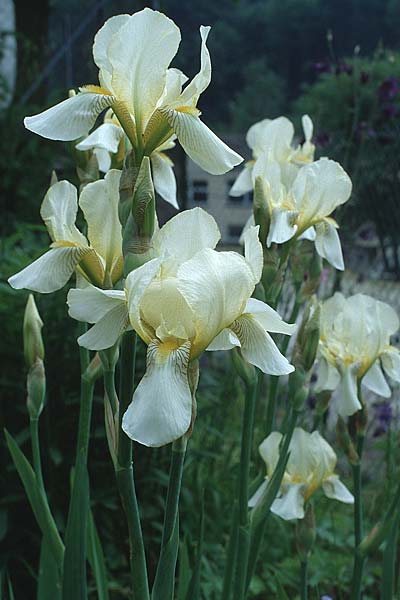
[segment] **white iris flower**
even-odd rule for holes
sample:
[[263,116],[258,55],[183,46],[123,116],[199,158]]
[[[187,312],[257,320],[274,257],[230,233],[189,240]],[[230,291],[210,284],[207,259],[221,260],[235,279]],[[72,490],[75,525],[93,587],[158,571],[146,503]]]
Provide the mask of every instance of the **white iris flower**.
[[142,155],[151,156],[153,151],[175,134],[187,154],[203,169],[213,174],[223,174],[242,161],[241,157],[227,146],[201,121],[197,103],[201,94],[209,85],[211,78],[211,62],[206,42],[210,28],[201,26],[200,33],[202,42],[200,71],[182,91],[187,78],[182,72],[169,66],[178,49],[181,37],[179,29],[171,19],[156,11],[147,8],[132,15],[124,14],[109,18],[95,37],[93,48],[94,61],[98,67],[100,86],[90,85],[81,87],[78,94],[37,115],[25,118],[25,126],[32,131],[48,139],[61,140],[75,140],[86,135],[94,125],[99,114],[105,109],[111,107],[118,118],[133,146]]
[[[304,505],[320,486],[327,497],[351,504],[355,501],[353,496],[334,472],[337,460],[336,454],[331,447],[317,431],[310,434],[301,428],[295,428],[289,447],[290,454],[282,482],[279,494],[272,504],[271,511],[286,520],[305,518]],[[267,475],[264,481],[249,501],[249,506],[254,507],[260,500],[279,460],[279,448],[283,435],[278,432],[273,432],[259,445],[259,452],[267,467]]]
[[123,428],[129,437],[149,446],[162,446],[182,436],[189,428],[192,417],[192,398],[188,378],[189,363],[198,358],[204,350],[226,349],[240,346],[244,358],[266,373],[280,375],[292,372],[294,368],[280,352],[268,332],[276,332],[291,335],[295,327],[284,322],[277,312],[264,303],[250,298],[261,276],[263,261],[262,247],[258,239],[258,227],[250,228],[246,235],[244,257],[235,252],[218,252],[213,250],[221,236],[214,219],[199,207],[177,215],[156,232],[152,241],[153,258],[129,274],[123,291],[105,291],[92,286],[79,290],[70,290],[68,298],[71,316],[95,325],[77,341],[88,349],[99,350],[113,346],[124,330],[131,326],[148,346],[146,373],[136,389],[131,404],[123,417]]
[[359,381],[373,392],[384,397],[391,397],[391,391],[382,372],[382,367],[386,374],[396,381],[400,382],[400,351],[390,344],[390,338],[399,328],[399,320],[394,310],[387,304],[363,294],[356,294],[346,299],[341,293],[335,293],[333,297],[323,303],[321,311],[319,355],[321,359],[316,390],[334,390],[338,387],[339,414],[348,417],[362,408],[357,392],[357,386]]
[[111,169],[104,179],[86,185],[80,194],[79,205],[84,214],[88,229],[87,238],[78,230],[75,224],[78,208],[77,189],[67,181],[60,181],[50,187],[42,203],[40,213],[52,240],[50,250],[18,273],[9,278],[10,285],[16,289],[27,289],[43,293],[53,292],[63,287],[75,272],[97,286],[111,288],[123,275],[122,237],[121,227],[118,215],[119,187],[121,171]]

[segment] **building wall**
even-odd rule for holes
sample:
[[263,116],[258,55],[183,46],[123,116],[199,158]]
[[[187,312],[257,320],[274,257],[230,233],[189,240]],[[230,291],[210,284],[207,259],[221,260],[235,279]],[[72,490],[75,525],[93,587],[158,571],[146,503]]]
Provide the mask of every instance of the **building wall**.
[[209,212],[215,219],[221,231],[221,243],[228,245],[234,245],[238,243],[241,232],[251,214],[252,204],[252,193],[239,198],[229,197],[229,190],[243,167],[239,166],[226,174],[217,176],[206,173],[191,160],[187,158],[187,167],[188,209],[199,205]]

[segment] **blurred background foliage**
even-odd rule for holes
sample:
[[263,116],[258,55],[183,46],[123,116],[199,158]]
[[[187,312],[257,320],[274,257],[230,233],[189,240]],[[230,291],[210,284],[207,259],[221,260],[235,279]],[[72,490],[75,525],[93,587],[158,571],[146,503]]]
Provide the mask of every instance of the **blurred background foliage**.
[[[337,215],[346,239],[364,222],[374,223],[387,273],[399,280],[400,212],[399,208],[400,102],[400,57],[399,50],[400,10],[399,0],[244,0],[196,1],[166,0],[146,4],[164,11],[182,28],[182,45],[173,64],[192,77],[199,65],[199,24],[213,25],[209,43],[213,66],[213,81],[200,103],[208,124],[221,132],[244,133],[254,121],[283,114],[293,118],[299,132],[300,116],[307,111],[314,121],[317,154],[337,158],[349,172],[356,188],[350,206]],[[68,88],[97,81],[91,55],[92,36],[110,15],[142,9],[146,2],[75,0],[38,0],[30,4],[17,0],[18,77],[14,102],[0,113],[0,185],[1,209],[0,316],[2,327],[0,346],[2,403],[0,419],[29,455],[28,428],[25,405],[25,371],[22,348],[22,317],[27,294],[12,290],[5,280],[43,252],[48,244],[47,232],[40,223],[39,206],[48,186],[52,170],[77,184],[70,146],[39,138],[24,129],[22,119],[66,97]],[[224,555],[231,514],[230,500],[237,466],[243,390],[231,374],[229,359],[206,355],[198,396],[198,417],[186,460],[181,514],[182,550],[194,562],[203,495],[205,506],[205,545],[202,580],[203,600],[213,600],[221,589]],[[66,289],[54,294],[35,298],[45,324],[48,401],[40,422],[46,487],[61,531],[66,523],[69,475],[76,435],[79,391],[79,367],[75,341],[76,325],[65,312]],[[1,445],[0,554],[1,585],[5,591],[10,577],[16,600],[33,598],[41,537],[2,439]],[[128,540],[115,486],[104,433],[102,385],[97,390],[90,453],[91,502],[104,548],[114,599],[128,597]],[[310,564],[312,599],[325,595],[346,600],[351,570],[351,511],[345,506],[320,499],[316,503],[319,542]],[[168,473],[169,449],[150,450],[135,445],[134,461],[151,573],[156,563]],[[252,598],[275,598],[283,580],[288,597],[295,598],[298,572],[294,551],[294,525],[271,518],[261,560],[252,587]],[[379,481],[367,470],[366,518],[369,525],[378,519],[400,458],[397,433],[390,432],[373,440],[379,468]],[[379,597],[378,555],[368,563],[366,600]],[[254,445],[254,477],[262,471],[256,449],[262,438],[265,406],[260,405]],[[384,477],[384,467],[392,477]],[[139,353],[143,366],[144,350]]]

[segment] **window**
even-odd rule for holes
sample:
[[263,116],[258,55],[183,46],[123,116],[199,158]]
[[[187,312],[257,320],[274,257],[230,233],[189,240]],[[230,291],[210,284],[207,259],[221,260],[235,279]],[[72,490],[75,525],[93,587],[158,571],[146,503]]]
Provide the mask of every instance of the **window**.
[[233,241],[238,241],[241,235],[243,229],[243,225],[230,224],[232,225],[228,225],[228,237]]
[[207,202],[208,198],[208,182],[205,180],[193,180],[192,189],[192,200],[195,202]]

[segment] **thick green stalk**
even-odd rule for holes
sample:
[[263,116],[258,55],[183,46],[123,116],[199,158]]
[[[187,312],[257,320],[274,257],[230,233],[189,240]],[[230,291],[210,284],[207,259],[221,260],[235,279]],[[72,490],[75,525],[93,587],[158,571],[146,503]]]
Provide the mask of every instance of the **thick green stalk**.
[[115,368],[105,369],[103,373],[104,382],[104,386],[108,399],[110,403],[113,415],[115,415],[118,400],[115,387]]
[[40,488],[44,495],[46,495],[45,492],[41,462],[40,449],[39,438],[39,434],[38,429],[39,419],[31,416],[30,421],[30,430],[33,462],[35,474]]
[[395,596],[396,566],[396,560],[398,548],[399,527],[400,513],[398,513],[395,518],[390,532],[387,538],[385,547],[383,553],[382,582],[381,583],[381,600],[392,600]]
[[238,547],[241,551],[237,553],[236,562],[234,600],[243,600],[245,596],[246,586],[247,565],[250,547],[250,529],[248,504],[249,496],[249,471],[252,445],[254,422],[255,407],[259,388],[258,383],[262,376],[258,372],[258,378],[251,383],[246,383],[245,400],[245,404],[242,425],[241,454],[240,459],[238,491],[238,518],[237,525]]
[[174,594],[175,574],[179,543],[179,512],[178,508],[182,477],[187,444],[187,439],[185,436],[173,442],[172,448],[168,487],[161,544],[160,557],[159,557],[152,595],[152,600],[173,600]]
[[234,568],[237,561],[238,545],[238,530],[237,526],[238,512],[237,502],[235,502],[232,512],[232,516],[230,532],[228,545],[226,559],[224,575],[222,597],[221,595],[221,600],[229,600],[231,596],[234,580]]
[[365,561],[365,557],[359,552],[359,546],[363,537],[363,518],[362,495],[361,468],[361,463],[364,440],[364,434],[357,434],[357,445],[356,449],[359,459],[357,463],[352,465],[354,492],[354,544],[355,542],[354,558],[353,575],[351,597],[352,600],[361,600],[362,582],[363,570]]
[[307,558],[304,558],[300,563],[300,594],[301,600],[307,600],[308,598],[308,582],[307,584],[308,578],[308,562]]
[[150,600],[145,553],[138,505],[135,490],[132,460],[132,442],[121,429],[122,417],[132,399],[136,356],[136,332],[130,331],[124,334],[122,338],[121,349],[120,374],[120,391],[119,395],[120,405],[120,412],[119,417],[120,421],[118,447],[118,456],[116,472],[117,485],[127,519],[130,549],[130,565],[134,600]]

